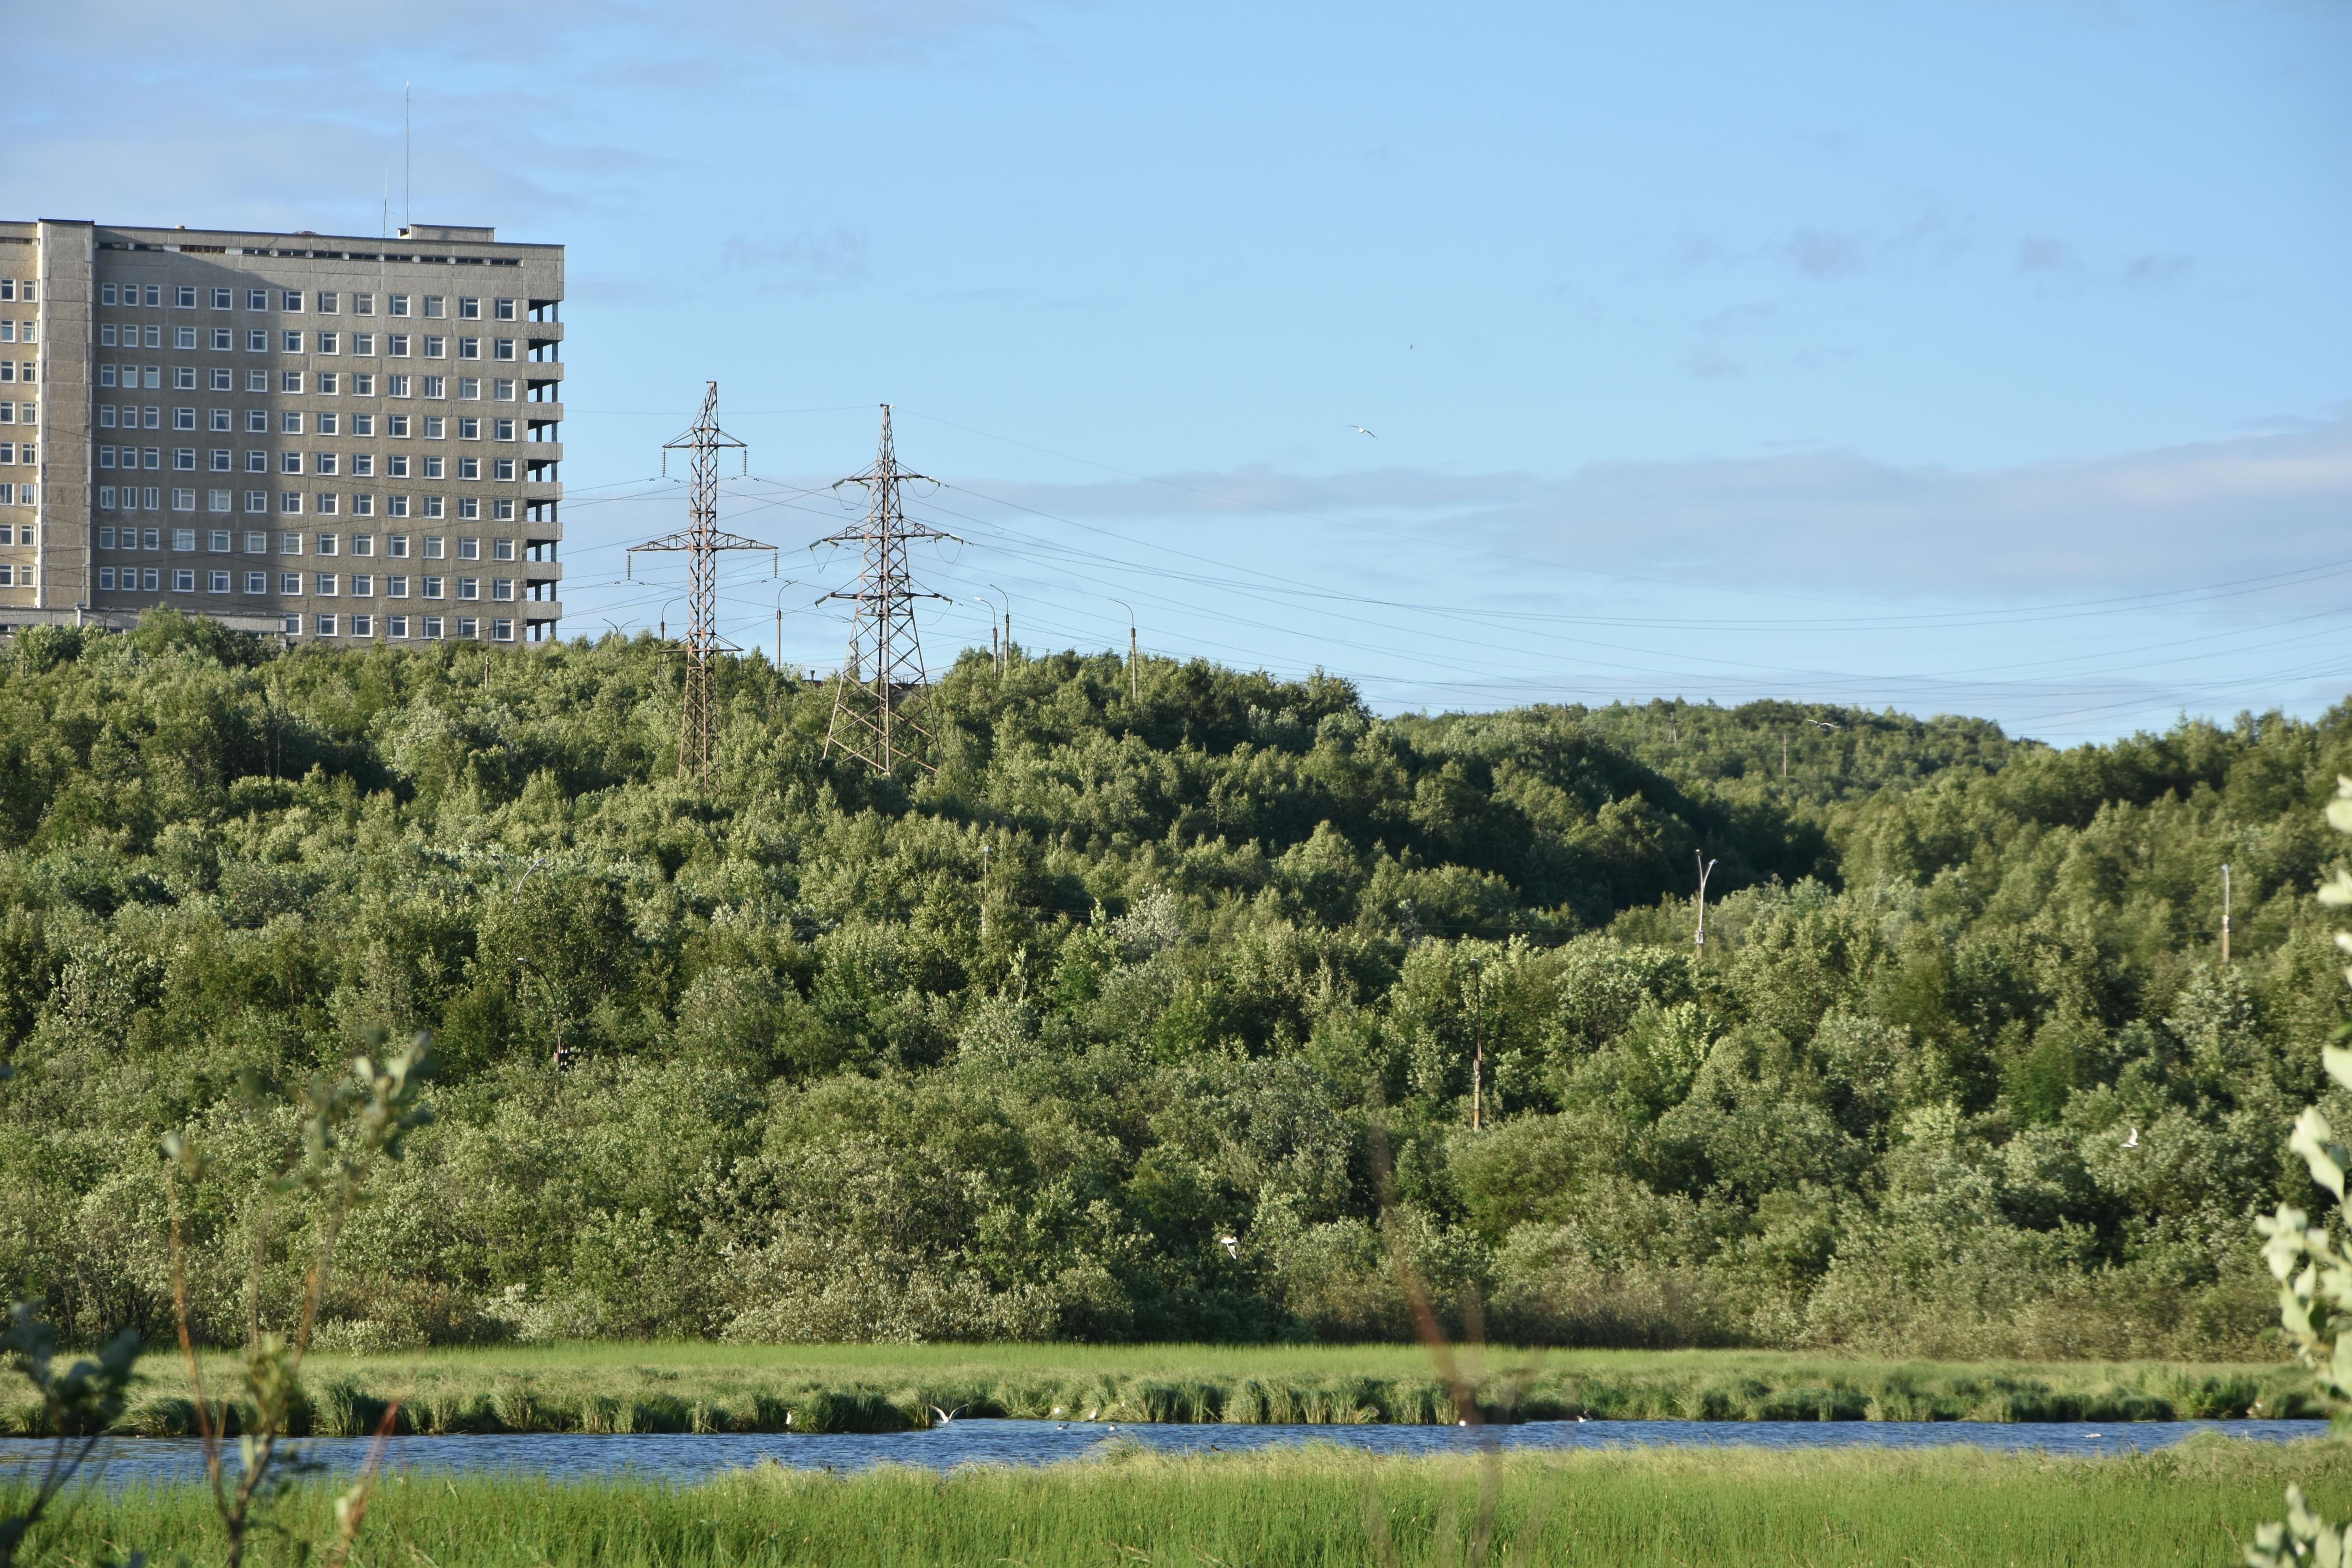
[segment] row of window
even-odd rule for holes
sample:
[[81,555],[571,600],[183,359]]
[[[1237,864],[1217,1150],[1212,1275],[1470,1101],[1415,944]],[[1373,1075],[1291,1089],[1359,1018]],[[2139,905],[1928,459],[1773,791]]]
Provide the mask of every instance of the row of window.
[[[280,394],[303,395],[307,389],[318,395],[342,395],[346,390],[353,396],[376,396],[378,376],[369,373],[306,372],[287,369],[277,374],[275,390]],[[437,374],[419,376],[395,373],[382,377],[386,397],[439,400],[449,398],[451,378]],[[99,386],[105,388],[163,390],[165,367],[104,364],[99,366]],[[171,366],[171,387],[174,390],[198,390],[200,374],[195,366]],[[481,377],[454,377],[457,400],[481,400],[485,384]],[[267,395],[274,390],[269,371],[247,370],[243,388],[247,393]],[[236,372],[215,367],[205,380],[210,391],[226,393],[236,391]],[[494,378],[488,382],[492,401],[517,401],[517,383],[509,378]]]
[[[100,303],[106,306],[163,308],[168,288],[173,309],[198,309],[200,296],[215,310],[236,310],[241,292],[246,310],[303,313],[307,298],[319,313],[341,313],[346,295],[337,290],[320,290],[310,294],[299,289],[125,284],[101,283]],[[419,313],[431,320],[450,315],[450,299],[445,296],[394,293],[384,296],[385,313],[395,318]],[[457,297],[455,301],[457,319],[484,320],[486,300],[474,297]],[[372,291],[349,293],[352,314],[365,316],[377,314],[377,295]],[[488,300],[489,320],[517,320],[518,300],[499,298]],[[29,301],[36,297],[28,281],[22,298]],[[0,290],[0,301],[16,297]]]
[[[379,578],[368,574],[309,573],[310,596],[343,597],[373,597],[379,595]],[[142,577],[152,582],[158,570],[171,570],[176,591],[192,592],[198,573],[193,568],[144,568],[103,566],[99,569],[99,589],[115,592],[119,582],[125,589],[135,589]],[[441,600],[453,595],[459,602],[482,600],[483,578],[427,575],[415,579],[423,599]],[[306,574],[297,572],[276,573],[276,594],[282,597],[304,597]],[[272,573],[261,571],[244,571],[242,591],[247,595],[270,595]],[[223,568],[205,571],[205,593],[231,594],[236,573]],[[381,577],[383,597],[409,598],[412,579],[404,574]],[[490,601],[516,602],[516,579],[488,579]]]
[[[344,353],[346,335],[352,355],[373,358],[378,352],[378,334],[372,332],[341,333],[326,330],[311,333],[296,330],[247,329],[244,331],[244,352],[338,355]],[[383,333],[383,353],[389,357],[450,358],[452,339],[441,334]],[[164,327],[108,323],[100,326],[100,348],[164,348]],[[187,352],[205,347],[219,353],[236,349],[236,331],[224,326],[203,332],[193,325],[170,328],[172,348]],[[454,340],[456,359],[516,361],[520,357],[517,339],[488,339],[488,353],[485,355],[483,338],[461,335]],[[0,321],[0,342],[16,342],[18,323]],[[33,323],[23,323],[23,342],[36,342]]]
[[13,320],[0,320],[0,342],[18,342],[32,343],[38,342],[38,326],[37,321],[20,321]]
[[[512,500],[496,500],[486,510],[479,498],[457,497],[454,511],[448,509],[447,499],[435,494],[415,498],[403,494],[385,497],[383,516],[403,518],[512,521],[516,515]],[[162,510],[164,488],[152,486],[100,485],[98,508],[111,510]],[[307,510],[320,516],[342,515],[344,498],[334,492],[318,492],[308,497]],[[296,517],[306,512],[306,492],[282,491],[278,493],[278,513]],[[236,510],[234,492],[226,489],[207,491],[205,510],[218,515]],[[169,489],[170,509],[175,511],[197,510],[197,491],[192,488]],[[271,510],[269,491],[245,490],[243,510],[249,514],[266,514]],[[377,516],[374,495],[356,494],[349,497],[348,514],[356,517]],[[28,497],[33,487],[24,486]]]
[[[12,485],[0,484],[0,504],[10,504],[31,506],[37,504],[37,486],[30,482]],[[11,489],[14,493],[13,504],[10,499]]]
[[[411,478],[414,460],[416,479],[478,482],[485,478],[484,459],[467,455],[450,459],[435,454],[414,459],[404,453],[387,457],[384,477],[396,479]],[[275,470],[281,474],[376,478],[374,453],[350,454],[346,468],[343,453],[285,451],[279,453]],[[172,468],[180,472],[198,469],[199,449],[98,446],[98,469],[163,468],[167,449]],[[208,472],[236,472],[236,452],[227,448],[213,448],[204,454]],[[488,479],[493,482],[512,481],[517,478],[517,458],[495,458],[488,459]],[[244,452],[243,470],[251,474],[272,471],[268,451],[254,449]]]
[[[385,437],[404,440],[415,433],[426,441],[448,438],[452,417],[436,415],[415,416],[403,413],[385,416]],[[103,429],[162,429],[164,410],[161,407],[98,405],[99,426]],[[311,432],[320,436],[349,435],[355,437],[373,437],[377,434],[376,415],[362,413],[345,416],[336,411],[320,411],[310,416]],[[456,439],[482,440],[486,427],[490,440],[515,442],[518,422],[506,416],[485,421],[478,416],[460,416],[454,417]],[[243,426],[247,433],[268,434],[273,427],[268,408],[247,408]],[[279,434],[304,435],[306,411],[280,410],[276,424]],[[206,411],[206,427],[217,433],[236,429],[235,409],[215,407]],[[198,410],[191,405],[172,408],[170,429],[196,431]]]
[[[452,635],[459,640],[479,640],[483,624],[472,616],[451,617]],[[436,616],[415,617],[419,636],[425,640],[444,640],[444,617]],[[403,640],[410,638],[411,617],[404,615],[383,616],[387,637]],[[366,639],[374,636],[373,622],[379,617],[359,613],[349,616],[350,637]],[[501,618],[488,621],[489,640],[507,643],[515,640],[515,622]],[[337,637],[337,615],[321,613],[311,617],[316,637]],[[285,631],[288,636],[301,636],[303,616],[291,613],[285,617]]]
[[[161,549],[162,529],[107,526],[98,529],[99,549],[131,551]],[[332,557],[346,542],[352,557],[373,557],[376,539],[372,533],[307,535],[307,542],[317,556]],[[235,530],[205,530],[205,547],[212,553],[229,553],[235,542]],[[297,557],[304,553],[306,534],[290,530],[278,534],[278,553]],[[449,540],[443,536],[420,536],[417,542],[424,560],[443,560]],[[410,555],[411,538],[403,532],[384,535],[384,555],[403,560]],[[242,537],[246,554],[268,554],[271,535],[265,531],[247,531]],[[170,530],[174,552],[192,552],[197,549],[198,531],[190,527]],[[470,536],[456,537],[456,560],[481,560],[482,539]],[[517,560],[514,539],[492,539],[490,559],[502,563]]]
[[37,460],[37,450],[36,443],[28,441],[20,444],[11,441],[0,441],[0,465],[16,465],[19,461],[19,453],[21,449],[21,462],[25,464],[35,464]]
[[[483,624],[472,616],[452,617],[453,636],[459,640],[479,640]],[[436,616],[415,617],[418,635],[425,640],[444,640],[444,617]],[[410,638],[411,617],[404,615],[383,616],[387,637],[403,640]],[[348,616],[351,637],[370,638],[375,635],[373,624],[378,617],[364,614]],[[515,622],[502,618],[488,621],[489,640],[505,643],[515,640]],[[312,616],[313,636],[337,637],[337,615],[321,614]],[[285,617],[285,635],[302,636],[303,616],[291,613]]]
[[[390,615],[320,613],[307,619],[312,635],[330,637],[343,635],[341,628],[347,626],[350,637],[373,638],[380,619],[386,637],[409,640],[413,625],[425,640],[443,640],[446,625],[457,639],[480,640],[486,625],[489,641],[510,642],[516,638],[516,622],[506,617],[485,621],[474,616],[458,616]],[[161,571],[152,568],[135,572],[126,568],[121,573],[121,592],[162,592]],[[0,587],[34,584],[34,568],[0,563]],[[197,593],[193,572],[173,572],[173,593]],[[303,636],[307,618],[299,612],[283,616],[284,635]],[[111,590],[115,584],[103,582],[100,586]]]
[[32,279],[0,279],[0,301],[37,302],[37,283]]
[[32,384],[38,382],[37,361],[17,361],[0,359],[0,383],[16,383]]
[[21,424],[30,426],[37,423],[37,405],[29,401],[19,404],[0,400],[0,425]]

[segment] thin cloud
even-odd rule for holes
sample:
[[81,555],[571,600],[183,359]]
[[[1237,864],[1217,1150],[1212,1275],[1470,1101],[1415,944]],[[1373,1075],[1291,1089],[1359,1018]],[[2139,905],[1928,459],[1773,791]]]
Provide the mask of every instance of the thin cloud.
[[1479,538],[1501,551],[1604,569],[1731,585],[1764,584],[1905,598],[2146,589],[2295,568],[2352,553],[2342,531],[2352,511],[2352,413],[2295,428],[2089,459],[1969,471],[1894,464],[1832,451],[1737,459],[1596,464],[1558,479],[1515,472],[1447,476],[1403,468],[1312,477],[1261,468],[1076,485],[975,481],[964,493],[1080,521],[1111,522],[1259,513],[1274,527],[1370,521],[1427,538],[1434,548]]
[[1782,254],[1801,274],[1817,279],[1853,275],[1864,269],[1869,243],[1861,233],[1805,227],[1790,237],[1781,247]]
[[2072,265],[2071,252],[2062,241],[2049,236],[2028,236],[2019,240],[2015,254],[2015,264],[2018,271],[2029,273],[2046,273],[2064,270]]
[[769,293],[812,294],[845,289],[864,281],[869,273],[869,238],[865,233],[843,227],[825,233],[809,231],[768,240],[738,236],[725,241],[721,259],[727,271],[751,276],[759,291]]
[[2194,266],[2190,258],[2175,255],[2146,255],[2136,258],[2124,268],[2123,279],[2126,283],[2139,287],[2156,287],[2171,283],[2184,277]]

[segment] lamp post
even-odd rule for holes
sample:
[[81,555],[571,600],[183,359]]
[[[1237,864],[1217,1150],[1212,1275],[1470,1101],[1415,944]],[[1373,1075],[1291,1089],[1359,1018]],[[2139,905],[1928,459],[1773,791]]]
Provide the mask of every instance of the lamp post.
[[1127,611],[1130,625],[1130,637],[1128,663],[1129,678],[1131,702],[1139,702],[1139,658],[1138,632],[1133,610],[1122,601],[1114,598],[1110,601]]
[[1003,642],[998,662],[998,672],[1002,674],[1004,659],[1009,657],[1011,639],[1010,595],[998,585],[991,583],[986,585],[1004,599],[1004,608],[1003,614]]
[[1471,990],[1474,1037],[1472,1129],[1475,1132],[1481,1130],[1483,1118],[1483,1008],[1484,972],[1483,960],[1473,959]]
[[1697,914],[1695,940],[1695,966],[1703,963],[1706,939],[1705,927],[1706,894],[1707,879],[1717,862],[1705,858],[1702,851],[1695,851],[1695,858],[1698,867]]
[[784,591],[796,584],[796,580],[783,580],[778,586],[774,604],[775,624],[775,663],[780,671],[782,668],[782,597]]
[[2223,906],[2221,931],[2221,958],[2225,968],[2231,964],[2231,866],[2224,862],[2221,866],[2222,893]]

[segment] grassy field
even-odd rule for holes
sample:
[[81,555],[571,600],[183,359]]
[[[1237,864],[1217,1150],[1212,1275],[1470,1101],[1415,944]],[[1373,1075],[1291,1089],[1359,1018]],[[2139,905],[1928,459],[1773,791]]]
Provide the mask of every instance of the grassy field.
[[[371,1429],[394,1400],[409,1431],[892,1431],[929,1425],[932,1405],[977,1415],[1252,1423],[1452,1423],[1455,1415],[1425,1351],[1414,1346],[982,1345],[734,1346],[697,1343],[564,1344],[311,1358],[304,1375],[317,1431],[347,1435]],[[2119,1421],[2304,1414],[2307,1379],[2290,1366],[2129,1363],[1891,1363],[1756,1352],[1464,1352],[1485,1402],[1499,1418],[1904,1419]],[[151,1381],[125,1426],[151,1436],[186,1432],[193,1424],[184,1375],[174,1358],[158,1355],[142,1364]],[[230,1385],[223,1361],[209,1391],[216,1397]],[[0,1431],[31,1414],[0,1411]]]
[[[1475,1460],[1389,1460],[1323,1448],[1187,1459],[1126,1454],[1035,1470],[873,1471],[845,1478],[767,1468],[698,1487],[395,1477],[380,1488],[354,1562],[406,1568],[696,1567],[704,1564],[971,1564],[982,1568],[1157,1563],[1211,1568],[1274,1563],[1400,1568],[1406,1564],[2234,1564],[2258,1522],[2280,1515],[2284,1486],[2300,1480],[2322,1510],[2339,1515],[2352,1500],[2352,1452],[2331,1445],[2272,1446],[2212,1438],[2159,1453],[2116,1459],[2057,1459],[1968,1451],[1654,1450],[1510,1457],[1501,1462],[1492,1550],[1482,1559],[1467,1550],[1479,1512]],[[200,1495],[182,1489],[89,1494],[39,1545],[52,1561],[89,1563],[142,1551],[157,1562],[216,1560],[218,1540]],[[331,1534],[329,1491],[296,1491],[280,1514],[297,1538]],[[290,1542],[264,1539],[257,1562],[296,1562]]]

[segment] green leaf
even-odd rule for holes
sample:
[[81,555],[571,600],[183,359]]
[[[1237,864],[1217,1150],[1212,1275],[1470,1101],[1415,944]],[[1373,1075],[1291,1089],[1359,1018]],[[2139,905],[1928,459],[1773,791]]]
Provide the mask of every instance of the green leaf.
[[2296,1121],[2289,1144],[2291,1151],[2303,1155],[2315,1181],[2331,1190],[2341,1202],[2346,1194],[2346,1165],[2352,1163],[2352,1152],[2335,1141],[2331,1123],[2316,1106],[2307,1107]]

